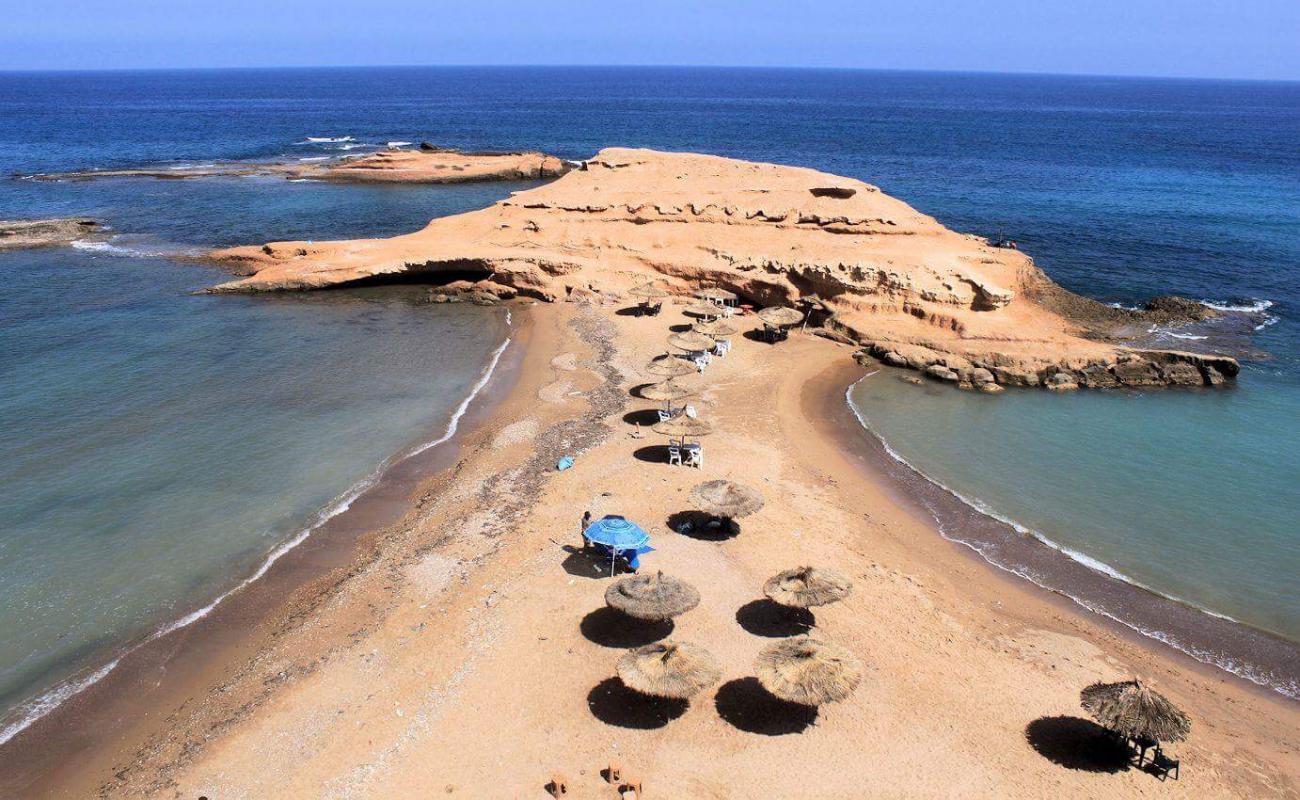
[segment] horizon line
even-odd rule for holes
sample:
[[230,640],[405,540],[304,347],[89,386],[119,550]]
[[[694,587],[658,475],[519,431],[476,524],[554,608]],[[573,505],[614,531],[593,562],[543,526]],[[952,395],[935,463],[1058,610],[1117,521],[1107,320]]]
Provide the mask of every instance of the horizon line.
[[1015,70],[904,68],[896,67],[723,64],[572,64],[550,63],[510,64],[476,63],[442,64],[393,64],[298,64],[219,66],[155,66],[90,68],[78,67],[0,68],[0,74],[91,74],[246,71],[403,69],[609,69],[754,70],[910,73],[945,75],[970,75],[1075,78],[1095,78],[1200,82],[1276,83],[1284,84],[1300,83],[1300,78],[1277,78],[1169,75]]

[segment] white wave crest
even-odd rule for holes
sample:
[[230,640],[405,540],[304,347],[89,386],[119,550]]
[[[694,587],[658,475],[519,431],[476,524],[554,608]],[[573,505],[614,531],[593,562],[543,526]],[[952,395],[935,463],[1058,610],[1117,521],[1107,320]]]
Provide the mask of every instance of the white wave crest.
[[406,146],[410,146],[413,142],[405,141],[390,141],[386,143],[387,147],[393,148],[397,148]]
[[1256,299],[1249,303],[1243,304],[1234,304],[1223,301],[1203,300],[1198,301],[1203,305],[1222,312],[1245,313],[1261,313],[1274,306],[1272,301],[1264,299]]
[[356,140],[351,136],[344,136],[340,137],[306,137],[303,143],[319,144],[332,143],[352,142]]

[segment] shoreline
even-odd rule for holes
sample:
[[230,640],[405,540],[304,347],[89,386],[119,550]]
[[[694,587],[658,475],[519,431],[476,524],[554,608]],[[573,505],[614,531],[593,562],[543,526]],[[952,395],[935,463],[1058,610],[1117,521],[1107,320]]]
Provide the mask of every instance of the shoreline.
[[[746,342],[713,370],[705,400],[716,406],[729,437],[709,443],[713,475],[640,464],[644,443],[631,440],[625,365],[640,363],[661,346],[638,334],[666,323],[553,305],[524,315],[528,343],[506,349],[505,366],[450,447],[433,449],[441,464],[379,502],[383,511],[351,522],[356,534],[336,544],[363,557],[331,560],[298,547],[248,593],[175,637],[188,640],[169,655],[192,668],[140,675],[142,681],[170,686],[171,707],[149,698],[138,704],[119,673],[96,687],[116,681],[128,735],[102,736],[70,707],[60,710],[62,740],[18,737],[22,751],[0,749],[0,759],[23,764],[30,796],[252,795],[301,796],[423,796],[440,786],[478,796],[535,792],[547,771],[581,756],[589,766],[608,756],[605,729],[570,703],[606,672],[609,650],[573,637],[574,609],[591,608],[594,581],[554,564],[577,508],[611,493],[639,519],[653,519],[680,482],[758,470],[776,482],[764,492],[773,507],[814,492],[824,516],[774,507],[733,543],[698,542],[655,529],[658,564],[707,588],[718,615],[703,607],[682,624],[703,631],[729,661],[747,657],[726,607],[743,601],[772,566],[794,558],[840,562],[856,576],[861,599],[817,616],[872,662],[871,686],[801,737],[750,737],[713,750],[737,732],[699,724],[711,714],[711,702],[661,733],[616,728],[618,751],[632,763],[658,765],[647,778],[670,796],[690,796],[718,779],[745,797],[762,787],[785,797],[771,758],[805,758],[820,787],[843,793],[890,759],[889,742],[919,746],[940,734],[920,721],[935,705],[959,715],[945,734],[977,754],[990,736],[1001,745],[972,787],[1064,785],[1067,794],[1094,794],[1110,776],[1064,770],[1024,747],[1021,714],[1076,709],[1079,681],[1131,670],[1151,676],[1199,721],[1182,754],[1194,768],[1186,778],[1213,796],[1233,796],[1248,770],[1287,797],[1288,730],[1294,730],[1295,704],[1157,647],[992,566],[944,536],[857,443],[876,440],[847,409],[843,391],[864,373],[842,346],[804,335],[773,349]],[[299,572],[297,600],[258,607],[280,571]],[[574,356],[574,325],[618,327],[618,347],[605,329],[581,337],[592,357]],[[519,748],[514,769],[500,770],[492,743],[509,739]],[[988,687],[975,698],[942,676],[965,671]],[[1129,774],[1112,784],[1127,796],[1150,790],[1149,776]],[[553,472],[553,448],[580,454],[577,471]],[[446,570],[452,558],[458,571],[421,589],[427,564]],[[81,745],[76,767],[51,770],[68,744]],[[745,401],[766,379],[773,391],[759,407]],[[1251,721],[1249,741],[1237,739],[1246,719]],[[974,717],[953,706],[984,706]],[[465,727],[487,714],[498,723]],[[917,777],[883,768],[899,782]],[[286,734],[305,744],[282,749]],[[223,665],[201,669],[206,654]]]
[[[340,567],[350,549],[359,558],[384,518],[405,513],[394,494],[439,477],[450,465],[462,441],[473,434],[509,394],[521,370],[532,326],[528,315],[503,306],[507,335],[490,357],[470,391],[452,411],[440,435],[408,446],[390,456],[315,514],[311,522],[267,553],[257,568],[193,610],[158,625],[140,638],[107,648],[86,667],[9,710],[5,717],[18,717],[0,729],[0,764],[13,758],[29,767],[56,754],[41,751],[56,750],[59,742],[75,743],[79,737],[68,728],[79,727],[119,703],[148,670],[169,671],[177,660],[186,658],[185,648],[165,640],[177,636],[204,637],[203,625],[216,627],[233,624],[224,617],[246,620],[233,625],[247,624],[248,611],[240,606],[258,604],[243,594],[274,597],[287,588],[289,594],[321,579],[330,570]],[[314,550],[329,550],[330,557],[322,560],[322,553],[300,553],[310,543]],[[365,519],[357,525],[344,518],[351,514]],[[308,565],[291,562],[311,560],[318,572]],[[25,740],[31,738],[42,742],[34,746]],[[11,742],[18,755],[7,753]],[[8,783],[0,779],[0,795]],[[288,601],[276,600],[277,607]]]
[[[872,372],[845,388],[843,403],[869,437],[868,449],[877,461],[880,474],[896,482],[930,518],[940,536],[966,548],[992,568],[1023,580],[1073,603],[1087,613],[1122,627],[1157,647],[1164,646],[1207,667],[1227,674],[1288,701],[1300,701],[1300,643],[1163,593],[1128,578],[1102,562],[1054,543],[1042,535],[984,507],[935,479],[894,451],[881,433],[870,426],[849,398],[856,385],[878,373]],[[882,379],[892,377],[881,365]]]

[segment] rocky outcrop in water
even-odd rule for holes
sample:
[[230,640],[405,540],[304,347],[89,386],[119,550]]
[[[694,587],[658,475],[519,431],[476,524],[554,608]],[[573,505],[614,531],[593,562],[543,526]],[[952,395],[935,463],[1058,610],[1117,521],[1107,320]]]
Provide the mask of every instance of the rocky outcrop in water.
[[958,385],[1082,387],[1219,384],[1237,375],[1233,359],[1177,352],[1133,350],[1114,340],[1116,331],[1145,312],[1124,312],[1070,293],[1050,281],[1022,251],[995,247],[982,238],[957,233],[867,183],[806,169],[700,155],[609,148],[549,185],[518,193],[486,209],[434,220],[422,231],[389,239],[330,242],[285,242],[217,251],[213,257],[245,277],[217,287],[215,291],[274,291],[318,288],[379,280],[488,279],[524,295],[555,301],[582,292],[619,292],[650,279],[684,294],[703,286],[723,287],[758,305],[814,303],[827,334],[863,345],[865,352]]
[[71,244],[71,242],[97,236],[103,229],[102,223],[92,219],[82,218],[54,218],[56,219],[0,221],[0,250],[7,250]]

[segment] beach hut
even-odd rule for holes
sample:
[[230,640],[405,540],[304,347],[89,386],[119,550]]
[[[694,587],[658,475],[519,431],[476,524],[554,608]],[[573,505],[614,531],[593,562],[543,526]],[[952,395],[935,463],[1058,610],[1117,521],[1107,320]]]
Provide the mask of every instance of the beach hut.
[[708,336],[691,331],[685,333],[673,334],[668,337],[668,343],[673,347],[691,353],[706,353],[714,347],[714,340]]
[[1170,742],[1183,741],[1189,733],[1191,724],[1188,716],[1162,695],[1135,679],[1116,683],[1095,683],[1081,691],[1081,705],[1104,727],[1131,739]]
[[780,641],[764,648],[756,659],[755,670],[759,682],[772,694],[782,700],[808,706],[817,706],[846,699],[861,681],[864,666],[853,654],[843,647],[814,637],[803,635]]
[[619,515],[608,515],[588,526],[583,532],[584,545],[593,547],[610,560],[610,575],[614,574],[619,559],[623,560],[630,569],[637,570],[640,565],[639,557],[655,549],[649,545],[650,537],[641,527]]
[[721,679],[721,670],[715,658],[706,649],[684,642],[664,641],[633,649],[622,656],[617,663],[617,673],[624,684],[635,691],[648,695],[676,699],[686,699],[715,684]]
[[769,341],[774,341],[785,336],[785,328],[800,323],[804,318],[803,313],[793,308],[782,306],[763,308],[756,314],[764,324],[766,334]]
[[696,373],[699,369],[691,363],[674,355],[665,354],[655,358],[648,362],[644,370],[648,374],[658,377],[670,378],[679,377]]
[[770,599],[782,606],[804,608],[819,606],[839,601],[851,594],[852,584],[848,578],[834,571],[810,567],[801,567],[779,573],[766,580],[763,588],[764,594]]
[[607,605],[627,615],[637,619],[654,621],[668,619],[678,616],[697,607],[700,601],[700,595],[694,587],[682,580],[665,575],[660,571],[655,574],[635,575],[621,579],[606,590],[605,597]]
[[728,520],[747,516],[755,513],[763,507],[764,499],[756,489],[728,480],[713,480],[697,484],[692,490],[689,496],[691,503],[697,508],[715,517]]

